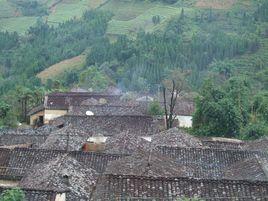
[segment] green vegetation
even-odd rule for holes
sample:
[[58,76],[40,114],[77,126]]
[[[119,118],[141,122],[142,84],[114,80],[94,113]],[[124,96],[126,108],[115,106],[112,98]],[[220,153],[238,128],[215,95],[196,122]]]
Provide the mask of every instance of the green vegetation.
[[25,197],[25,195],[23,191],[18,188],[13,188],[15,189],[6,190],[1,194],[0,201],[24,201]]
[[[103,0],[82,0],[78,2],[74,0],[58,2],[42,0],[37,3],[19,5],[6,0],[0,0],[0,4],[7,7],[5,13],[0,15],[0,25],[2,30],[9,30],[26,31],[27,27],[31,26],[24,36],[10,32],[0,32],[0,59],[1,125],[7,125],[8,119],[15,116],[15,120],[23,120],[17,98],[12,103],[7,100],[16,94],[18,88],[25,88],[31,91],[42,86],[47,90],[64,90],[75,85],[100,91],[110,84],[118,85],[124,90],[143,91],[155,93],[163,80],[171,79],[170,72],[177,70],[183,73],[189,73],[187,81],[192,91],[199,93],[196,103],[197,109],[194,118],[194,125],[193,132],[199,135],[235,137],[245,139],[255,139],[267,134],[268,49],[268,3],[264,0],[255,1],[231,0],[194,0],[188,1],[136,0],[132,1],[114,0],[107,1]],[[40,9],[45,9],[47,13],[34,13]],[[157,110],[157,106],[152,106],[152,114]],[[23,23],[19,20],[24,18],[30,21]],[[83,14],[89,8],[97,8],[93,11],[88,11]],[[1,16],[6,14],[7,18]]]
[[244,77],[233,77],[225,81],[222,86],[217,86],[210,80],[204,83],[199,96],[196,102],[196,111],[194,115],[193,122],[194,130],[197,135],[212,136],[238,137],[244,139],[255,139],[268,134],[268,108],[267,110],[268,102],[268,96],[267,92],[254,93],[248,79]]
[[160,102],[154,101],[150,103],[149,106],[148,110],[148,114],[153,116],[158,115],[163,115],[164,113],[163,109],[162,108],[159,103]]

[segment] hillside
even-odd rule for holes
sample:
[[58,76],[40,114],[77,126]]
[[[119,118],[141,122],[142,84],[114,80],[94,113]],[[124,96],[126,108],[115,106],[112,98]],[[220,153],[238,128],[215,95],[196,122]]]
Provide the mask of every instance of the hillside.
[[37,101],[29,95],[30,91],[42,88],[42,91],[53,90],[66,90],[74,86],[101,91],[111,85],[119,86],[123,91],[149,92],[153,94],[159,90],[164,80],[171,79],[176,75],[184,75],[187,89],[200,95],[194,120],[195,132],[202,135],[213,134],[231,137],[252,138],[257,138],[267,133],[267,114],[266,107],[268,103],[267,88],[268,57],[267,53],[268,41],[268,2],[264,0],[257,1],[249,0],[134,0],[34,0],[30,2],[25,0],[0,0],[0,30],[0,86],[2,106],[3,122],[8,122],[7,118],[10,111],[11,117],[22,118],[19,114],[22,109],[17,98],[10,104],[9,99],[19,93],[21,97],[31,97],[30,105],[34,105]]

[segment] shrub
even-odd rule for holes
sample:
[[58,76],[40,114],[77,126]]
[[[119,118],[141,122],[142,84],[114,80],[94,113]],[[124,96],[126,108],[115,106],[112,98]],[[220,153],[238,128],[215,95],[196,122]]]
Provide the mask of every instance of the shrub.
[[25,199],[25,195],[23,191],[21,189],[17,188],[13,188],[13,189],[6,190],[1,194],[0,201],[24,201]]
[[150,115],[154,115],[152,116],[159,115],[163,115],[164,113],[163,109],[162,108],[159,103],[160,102],[154,101],[149,104],[148,113]]

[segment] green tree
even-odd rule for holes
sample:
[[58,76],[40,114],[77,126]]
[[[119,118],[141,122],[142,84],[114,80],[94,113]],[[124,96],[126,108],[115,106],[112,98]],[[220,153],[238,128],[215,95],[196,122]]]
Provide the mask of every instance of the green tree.
[[25,199],[25,195],[23,191],[21,189],[17,188],[12,188],[14,189],[6,190],[1,194],[0,201],[24,201]]
[[241,126],[243,122],[238,108],[232,103],[234,102],[223,89],[214,85],[211,80],[209,80],[204,83],[200,95],[196,100],[196,110],[193,117],[193,128],[196,133],[200,135],[211,136],[238,137]]
[[108,86],[109,82],[109,78],[101,71],[95,66],[91,66],[86,70],[81,73],[79,80],[79,85],[85,88],[90,88],[97,91],[100,91],[104,89]]
[[148,110],[148,114],[154,116],[159,115],[163,115],[164,113],[163,109],[159,103],[158,101],[154,101],[150,103],[149,106]]

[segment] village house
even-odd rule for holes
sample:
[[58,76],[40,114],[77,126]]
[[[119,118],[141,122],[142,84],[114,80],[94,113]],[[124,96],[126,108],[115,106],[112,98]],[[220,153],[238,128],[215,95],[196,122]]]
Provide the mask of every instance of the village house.
[[[66,115],[83,116],[103,116],[110,115],[119,116],[132,115],[137,116],[148,115],[148,107],[153,98],[149,99],[138,98],[133,100],[126,100],[120,95],[106,94],[102,93],[84,92],[54,92],[46,95],[44,99],[44,103],[30,110],[28,114],[30,121],[30,125],[35,126],[40,126],[44,124],[48,124],[52,120],[58,117]],[[180,127],[192,127],[192,115],[194,111],[194,105],[193,101],[179,100],[174,109],[174,113],[176,116],[176,124]],[[161,101],[160,104],[163,108],[163,104]]]
[[54,92],[56,93],[47,94],[44,99],[44,103],[34,108],[30,111],[29,110],[28,115],[30,119],[30,125],[41,125],[46,124],[51,120],[52,120],[57,117],[67,114],[70,106],[96,104],[96,103],[101,104],[105,104],[114,102],[118,102],[120,100],[120,96],[118,95],[110,95],[98,93],[86,92]]
[[[190,198],[197,197],[203,200],[211,201],[224,200],[253,201],[258,200],[263,201],[268,200],[268,156],[267,152],[268,142],[267,138],[253,141],[245,141],[232,139],[207,137],[195,137],[176,127],[165,131],[164,118],[148,116],[146,112],[148,104],[141,98],[140,102],[122,101],[119,95],[108,95],[85,92],[69,92],[67,93],[54,93],[47,95],[42,110],[31,112],[31,124],[42,123],[47,124],[37,128],[19,129],[9,129],[0,131],[0,192],[8,188],[19,187],[25,192],[26,201],[76,201],[147,200],[176,201],[182,197]],[[194,106],[188,101],[177,105],[176,114],[183,114],[191,116]],[[181,119],[176,126],[183,126]]]

